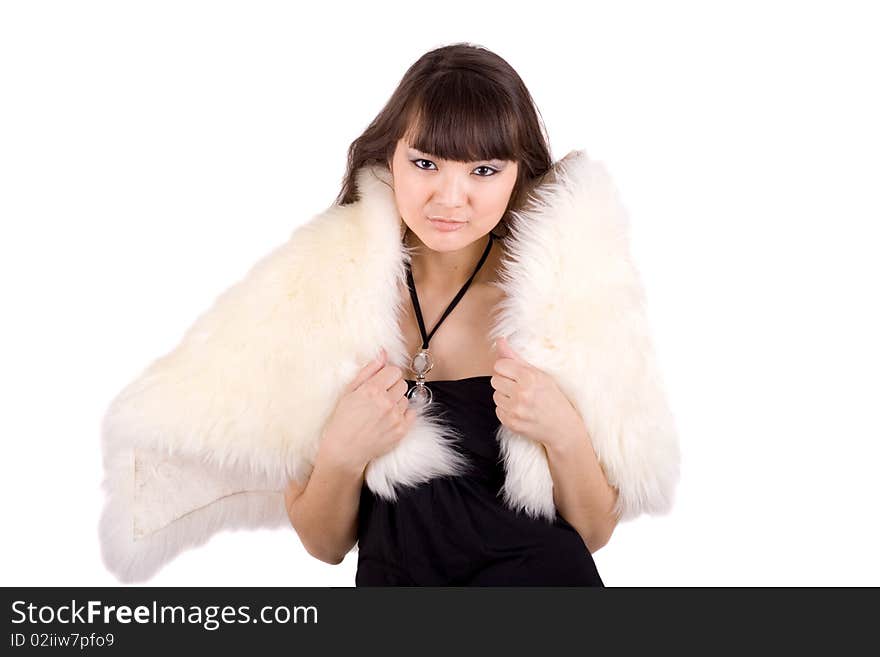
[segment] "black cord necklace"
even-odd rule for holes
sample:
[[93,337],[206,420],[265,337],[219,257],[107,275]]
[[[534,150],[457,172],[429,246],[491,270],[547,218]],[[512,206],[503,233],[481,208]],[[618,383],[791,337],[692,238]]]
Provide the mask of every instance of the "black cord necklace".
[[423,404],[429,404],[432,399],[432,391],[426,386],[425,375],[434,367],[434,362],[429,352],[428,346],[431,338],[445,319],[451,312],[466,292],[475,276],[487,258],[493,243],[493,236],[490,231],[487,245],[474,271],[449,305],[429,335],[427,335],[412,274],[410,263],[406,262],[407,280],[410,294],[422,339],[422,344],[420,350],[411,358],[410,370],[415,376],[415,386],[408,390],[407,397]]

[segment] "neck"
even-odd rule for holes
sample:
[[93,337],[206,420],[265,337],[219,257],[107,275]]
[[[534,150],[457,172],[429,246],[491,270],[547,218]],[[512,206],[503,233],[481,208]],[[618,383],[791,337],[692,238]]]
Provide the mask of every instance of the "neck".
[[[474,272],[480,259],[488,244],[489,234],[457,251],[440,252],[430,249],[411,231],[406,231],[405,243],[411,250],[411,268],[416,286],[421,290],[434,290],[440,292],[452,290],[457,292]],[[491,276],[493,257],[498,245],[496,240],[480,270],[470,285],[475,285]]]

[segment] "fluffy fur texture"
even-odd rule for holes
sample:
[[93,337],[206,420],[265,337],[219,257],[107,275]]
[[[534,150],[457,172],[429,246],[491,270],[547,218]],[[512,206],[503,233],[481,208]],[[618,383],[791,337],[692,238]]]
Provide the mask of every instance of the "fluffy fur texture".
[[[357,171],[358,202],[345,206],[331,206],[296,229],[289,240],[259,261],[244,278],[220,295],[169,353],[155,361],[112,400],[102,426],[106,503],[99,528],[105,565],[123,582],[143,581],[183,550],[201,544],[221,529],[289,526],[282,495],[289,477],[303,482],[310,474],[322,428],[348,381],[384,346],[391,362],[405,369],[408,356],[397,320],[405,296],[405,265],[408,259],[388,169],[374,164]],[[628,219],[603,165],[574,150],[532,191],[528,205],[513,216],[499,283],[506,295],[496,312],[490,338],[507,336],[512,347],[531,363],[552,375],[581,414],[608,480],[620,493],[616,510],[623,521],[644,513],[663,514],[670,510],[679,474],[679,443],[653,355],[642,285],[629,256]],[[394,502],[401,487],[415,486],[437,476],[460,476],[466,463],[455,449],[456,431],[425,411],[397,448],[368,464],[364,481],[374,493]],[[555,513],[549,467],[542,446],[501,426],[497,434],[505,467],[504,503],[516,511],[550,520]]]

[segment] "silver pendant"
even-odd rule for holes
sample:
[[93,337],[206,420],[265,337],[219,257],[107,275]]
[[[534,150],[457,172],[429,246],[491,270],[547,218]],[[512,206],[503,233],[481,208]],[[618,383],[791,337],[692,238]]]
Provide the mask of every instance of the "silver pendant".
[[427,348],[422,348],[412,357],[410,365],[410,370],[415,376],[415,386],[406,393],[407,398],[421,404],[427,405],[431,402],[433,397],[431,389],[426,386],[425,376],[433,367],[434,363]]

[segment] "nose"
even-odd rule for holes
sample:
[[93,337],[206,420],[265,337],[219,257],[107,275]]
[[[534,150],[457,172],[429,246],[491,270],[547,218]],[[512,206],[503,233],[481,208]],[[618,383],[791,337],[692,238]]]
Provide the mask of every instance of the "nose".
[[468,181],[466,175],[453,171],[446,171],[437,177],[438,185],[434,194],[434,205],[437,215],[456,217],[456,210],[466,206],[468,195]]

